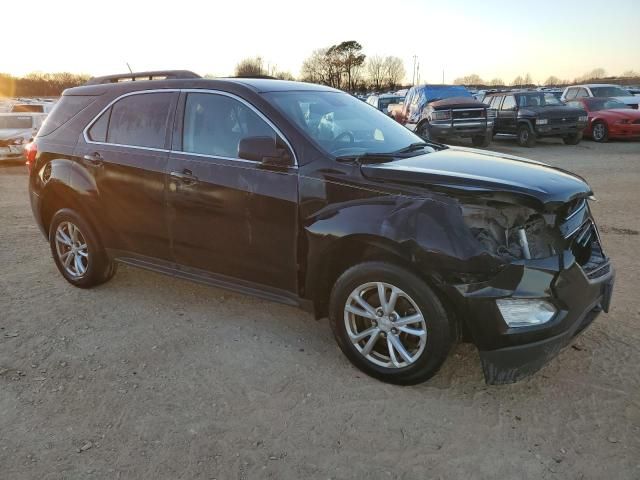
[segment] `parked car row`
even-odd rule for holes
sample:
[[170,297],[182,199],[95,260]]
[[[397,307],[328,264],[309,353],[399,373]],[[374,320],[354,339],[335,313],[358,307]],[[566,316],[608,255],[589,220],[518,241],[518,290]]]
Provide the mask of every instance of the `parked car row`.
[[55,105],[55,101],[48,99],[31,99],[18,98],[3,101],[1,106],[0,113],[0,162],[18,160],[24,158],[24,148],[34,137]]
[[506,89],[481,91],[473,95],[464,86],[448,85],[422,85],[411,87],[402,103],[391,104],[387,107],[389,115],[408,128],[426,139],[448,142],[457,138],[471,138],[474,146],[488,146],[495,135],[515,136],[520,146],[534,147],[538,138],[559,137],[568,145],[577,145],[585,135],[599,142],[604,142],[611,138],[640,138],[640,126],[638,122],[640,98],[615,85],[594,84],[572,86],[563,90],[552,88],[510,90]]

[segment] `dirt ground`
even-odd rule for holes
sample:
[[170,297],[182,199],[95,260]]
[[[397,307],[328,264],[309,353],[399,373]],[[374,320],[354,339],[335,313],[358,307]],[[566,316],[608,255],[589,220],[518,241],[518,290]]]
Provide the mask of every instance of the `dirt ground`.
[[512,140],[497,140],[490,148],[547,162],[577,172],[590,180],[599,200],[593,207],[604,237],[604,246],[618,268],[612,313],[600,316],[591,328],[534,377],[510,386],[485,386],[476,349],[468,344],[456,347],[440,373],[431,382],[415,387],[389,386],[367,377],[351,366],[336,347],[326,320],[318,321],[296,309],[122,266],[112,282],[87,292],[71,287],[59,275],[29,209],[24,166],[0,167],[0,478],[5,479],[193,479],[425,479],[429,478],[640,479],[640,220],[640,143],[618,142],[602,145],[587,140],[574,148],[549,139],[532,149],[519,148]]

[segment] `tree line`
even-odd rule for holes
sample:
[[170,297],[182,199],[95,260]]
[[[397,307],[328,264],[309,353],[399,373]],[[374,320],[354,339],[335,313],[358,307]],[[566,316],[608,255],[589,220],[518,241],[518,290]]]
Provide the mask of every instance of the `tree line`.
[[38,72],[31,73],[23,77],[15,77],[11,75],[0,73],[0,97],[37,97],[58,96],[66,89],[84,84],[91,77],[88,75],[65,72],[53,73],[43,73]]
[[[602,68],[596,68],[572,80],[568,79],[562,79],[553,75],[549,76],[544,82],[544,86],[553,87],[559,87],[573,84],[577,84],[601,82],[606,80],[610,83],[615,83],[623,85],[628,85],[635,84],[640,82],[640,73],[633,70],[627,70],[620,76],[607,76],[606,70]],[[463,85],[493,87],[504,87],[508,86],[517,87],[533,87],[537,86],[528,72],[524,74],[516,76],[511,83],[507,83],[498,77],[486,81],[476,74],[472,74],[454,79],[454,84]]]

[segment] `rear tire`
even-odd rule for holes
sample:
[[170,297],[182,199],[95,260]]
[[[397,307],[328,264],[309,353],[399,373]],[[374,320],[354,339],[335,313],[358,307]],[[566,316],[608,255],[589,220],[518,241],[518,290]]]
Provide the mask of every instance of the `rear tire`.
[[56,266],[64,278],[74,286],[82,288],[89,288],[103,283],[112,278],[116,271],[116,264],[109,259],[97,235],[89,223],[82,218],[76,211],[69,209],[61,209],[52,218],[49,233],[50,247]]
[[[448,355],[454,336],[445,309],[437,296],[424,281],[408,270],[391,263],[372,261],[353,266],[340,276],[333,287],[330,298],[330,323],[339,347],[351,362],[364,373],[388,383],[403,385],[412,385],[426,381],[437,372]],[[386,301],[380,302],[380,288]]]
[[582,139],[582,133],[577,133],[573,134],[570,134],[564,137],[563,138],[564,143],[567,145],[575,145],[579,144]]
[[602,143],[608,142],[609,136],[608,128],[606,123],[601,121],[593,122],[592,129],[592,137],[594,141]]
[[523,147],[527,147],[530,148],[535,146],[536,142],[536,135],[534,131],[530,128],[528,124],[523,123],[518,126],[517,135],[518,140],[518,144]]
[[488,133],[484,135],[473,136],[472,138],[472,142],[473,146],[478,147],[488,147],[491,142],[493,136],[492,133]]
[[416,130],[416,134],[422,138],[428,141],[433,140],[433,136],[430,130],[430,126],[429,126],[428,122],[423,122],[422,124],[418,125],[418,126]]

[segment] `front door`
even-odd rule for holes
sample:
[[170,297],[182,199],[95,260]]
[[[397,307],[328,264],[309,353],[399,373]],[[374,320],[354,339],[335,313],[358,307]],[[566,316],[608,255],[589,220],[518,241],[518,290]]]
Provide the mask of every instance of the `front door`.
[[177,124],[183,126],[176,131],[167,169],[168,195],[168,216],[175,261],[179,264],[258,285],[295,293],[297,288],[297,218],[298,182],[296,166],[274,168],[255,161],[240,159],[238,153],[239,142],[246,137],[271,137],[275,143],[280,137],[271,124],[251,106],[240,98],[221,92],[190,92],[182,95]]
[[503,101],[501,107],[498,111],[499,128],[501,133],[515,133],[517,124],[517,104],[514,95],[506,95]]

